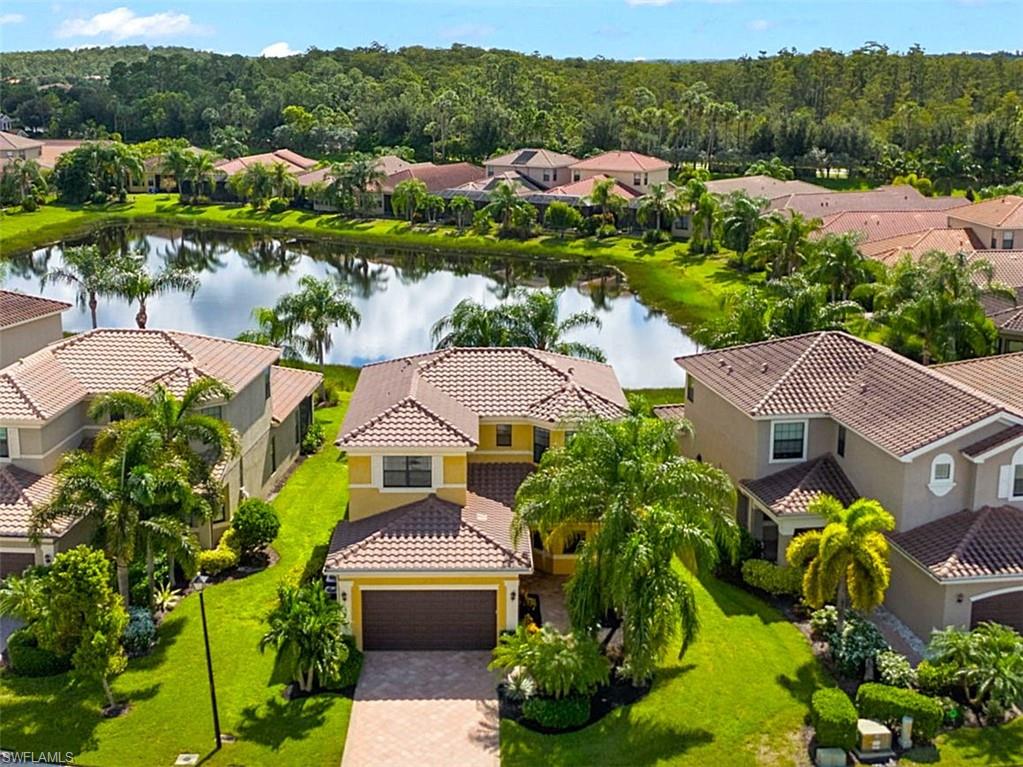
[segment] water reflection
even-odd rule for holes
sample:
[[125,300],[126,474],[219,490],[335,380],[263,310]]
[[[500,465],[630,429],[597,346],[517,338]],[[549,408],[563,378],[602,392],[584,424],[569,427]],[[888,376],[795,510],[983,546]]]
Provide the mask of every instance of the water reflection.
[[[672,358],[696,349],[692,341],[658,313],[650,311],[631,295],[618,272],[587,268],[573,262],[535,261],[479,255],[449,255],[347,246],[334,242],[271,238],[255,233],[150,228],[110,227],[89,238],[106,252],[144,252],[151,270],[172,266],[194,270],[203,282],[193,298],[177,293],[153,297],[148,303],[149,325],[230,337],[252,327],[251,312],[255,306],[270,306],[282,295],[294,289],[300,277],[335,275],[348,285],[363,319],[356,331],[335,330],[330,362],[356,365],[430,349],[430,326],[466,297],[492,306],[507,298],[513,288],[565,288],[561,301],[562,313],[591,310],[602,320],[602,327],[579,330],[572,338],[603,348],[624,386],[679,386],[683,377]],[[60,247],[48,247],[14,260],[6,281],[8,287],[74,302],[73,287],[54,284],[42,286],[42,276],[61,261]],[[98,312],[101,326],[133,327],[135,310],[120,298],[102,297]],[[66,330],[86,330],[90,325],[87,309],[75,307],[63,315]]]

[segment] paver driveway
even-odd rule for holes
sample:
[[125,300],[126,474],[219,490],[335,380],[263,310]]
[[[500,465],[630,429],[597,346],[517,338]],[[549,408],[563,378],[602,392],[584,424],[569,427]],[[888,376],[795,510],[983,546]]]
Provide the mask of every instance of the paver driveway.
[[491,656],[489,652],[368,652],[357,687],[341,767],[429,767],[433,766],[496,767],[499,763],[499,720],[494,678],[486,668]]

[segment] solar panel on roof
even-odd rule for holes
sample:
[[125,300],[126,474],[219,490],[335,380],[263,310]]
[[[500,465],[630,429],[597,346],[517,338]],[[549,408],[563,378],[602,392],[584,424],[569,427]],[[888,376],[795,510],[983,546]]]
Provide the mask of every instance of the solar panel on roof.
[[519,153],[517,157],[512,160],[512,165],[520,165],[528,163],[537,153],[535,150],[526,150]]

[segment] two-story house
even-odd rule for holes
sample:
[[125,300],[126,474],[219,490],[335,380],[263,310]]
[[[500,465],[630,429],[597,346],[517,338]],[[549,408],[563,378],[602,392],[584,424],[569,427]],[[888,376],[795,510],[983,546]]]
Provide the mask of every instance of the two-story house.
[[614,178],[630,189],[641,195],[647,193],[652,185],[665,184],[669,181],[670,163],[659,158],[628,151],[610,151],[578,161],[570,166],[572,176],[571,181],[575,182],[596,176],[605,176]]
[[50,343],[61,339],[63,335],[61,314],[72,306],[68,303],[8,290],[0,290],[0,369]]
[[500,630],[513,630],[518,622],[519,576],[533,572],[534,560],[544,570],[570,572],[574,547],[585,531],[575,531],[555,541],[513,540],[511,525],[515,491],[549,447],[561,445],[581,417],[621,417],[628,406],[613,370],[607,365],[526,348],[455,348],[368,365],[362,370],[337,442],[347,453],[349,488],[348,516],[334,530],[324,568],[325,576],[336,583],[338,598],[347,608],[355,640],[365,649],[491,649]]
[[970,205],[957,208],[949,212],[947,224],[950,228],[963,227],[970,228],[983,244],[985,248],[1010,250],[1023,248],[1023,196],[1013,195],[1006,196],[980,201]]
[[571,179],[570,167],[579,161],[576,157],[541,148],[525,148],[490,158],[485,161],[486,177],[491,178],[511,173],[527,178],[533,182],[541,189],[548,189],[569,183]]
[[887,349],[840,332],[820,332],[680,357],[677,361],[686,371],[685,415],[693,423],[694,435],[683,444],[686,454],[724,468],[738,486],[737,520],[763,543],[765,557],[783,563],[787,544],[802,531],[822,527],[825,521],[808,513],[808,503],[823,492],[847,504],[860,497],[877,499],[896,519],[891,552],[892,582],[885,604],[921,637],[947,625],[969,625],[992,618],[1023,629],[1023,353],[935,368],[923,367]]
[[219,517],[196,525],[201,544],[211,546],[228,525],[240,499],[248,495],[263,496],[281,480],[299,453],[301,441],[312,419],[312,394],[322,381],[321,374],[275,366],[280,351],[273,348],[177,331],[98,328],[45,346],[0,370],[0,576],[51,560],[55,553],[91,539],[91,529],[78,519],[68,518],[48,529],[37,544],[29,540],[29,524],[33,508],[47,501],[56,481],[53,474],[65,452],[89,444],[104,424],[91,420],[87,411],[97,395],[124,390],[147,394],[159,383],[180,396],[190,383],[202,377],[216,378],[234,392],[226,401],[205,403],[205,410],[229,423],[237,431],[242,448],[238,456],[217,466],[226,492]]

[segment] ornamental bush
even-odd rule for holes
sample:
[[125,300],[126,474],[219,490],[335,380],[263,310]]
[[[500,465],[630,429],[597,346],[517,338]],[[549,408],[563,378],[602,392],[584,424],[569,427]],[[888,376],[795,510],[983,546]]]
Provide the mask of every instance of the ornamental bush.
[[885,684],[895,687],[908,688],[916,686],[916,673],[906,656],[891,650],[878,652],[875,661],[880,681]]
[[140,606],[130,606],[128,610],[129,620],[122,637],[121,643],[129,657],[139,657],[148,653],[156,638],[156,626],[148,609]]
[[279,214],[284,212],[290,207],[290,202],[287,198],[279,197],[274,197],[269,200],[267,207],[268,212],[272,214]]
[[583,633],[563,634],[547,626],[538,631],[520,623],[515,633],[502,635],[494,652],[490,667],[510,670],[520,668],[535,681],[538,695],[553,698],[559,698],[579,695],[588,696],[608,680],[610,672],[609,662],[594,639]]
[[10,669],[19,676],[38,677],[55,675],[68,671],[71,666],[70,659],[40,647],[36,638],[31,629],[24,627],[16,630],[8,637],[7,648]]
[[356,647],[354,638],[346,634],[343,638],[343,643],[348,647],[348,654],[346,659],[341,665],[336,679],[332,681],[332,685],[340,689],[353,687],[358,683],[364,659],[363,653]]
[[250,553],[258,550],[268,545],[277,537],[280,527],[280,522],[278,514],[272,505],[258,498],[248,498],[241,502],[232,520],[232,528],[238,548],[245,553]]
[[859,687],[856,698],[856,705],[860,716],[881,722],[890,727],[894,727],[900,724],[903,717],[908,715],[914,719],[913,730],[914,740],[931,741],[936,736],[944,715],[941,704],[936,700],[918,692],[877,683],[865,683]]
[[307,430],[301,444],[301,453],[304,455],[310,455],[316,453],[325,442],[325,433],[323,423],[314,419]]
[[935,697],[948,695],[955,689],[959,688],[959,674],[958,667],[953,663],[922,660],[915,670],[916,676],[916,687],[921,693]]
[[765,560],[752,559],[745,562],[742,567],[742,576],[745,583],[751,586],[776,596],[788,595],[798,597],[802,594],[802,571],[795,567],[783,567]]
[[849,696],[839,688],[825,688],[816,691],[811,698],[811,717],[818,745],[827,748],[839,748],[846,750],[853,748],[856,742],[858,714]]
[[591,703],[588,696],[573,695],[561,698],[532,697],[524,701],[522,705],[522,713],[524,717],[536,722],[542,726],[554,729],[566,729],[580,726],[586,723],[590,716]]
[[811,613],[810,624],[812,636],[819,641],[827,641],[829,637],[835,633],[837,626],[838,611],[836,607],[832,605],[827,605]]
[[217,547],[213,549],[206,549],[199,552],[196,558],[196,564],[199,571],[208,575],[215,575],[237,566],[240,560],[240,548],[235,539],[236,534],[233,528],[230,528],[223,533]]
[[878,628],[865,619],[855,615],[850,615],[843,627],[841,635],[834,633],[828,637],[832,657],[840,673],[849,679],[862,679],[865,671],[867,662],[874,659],[879,652],[891,649]]

